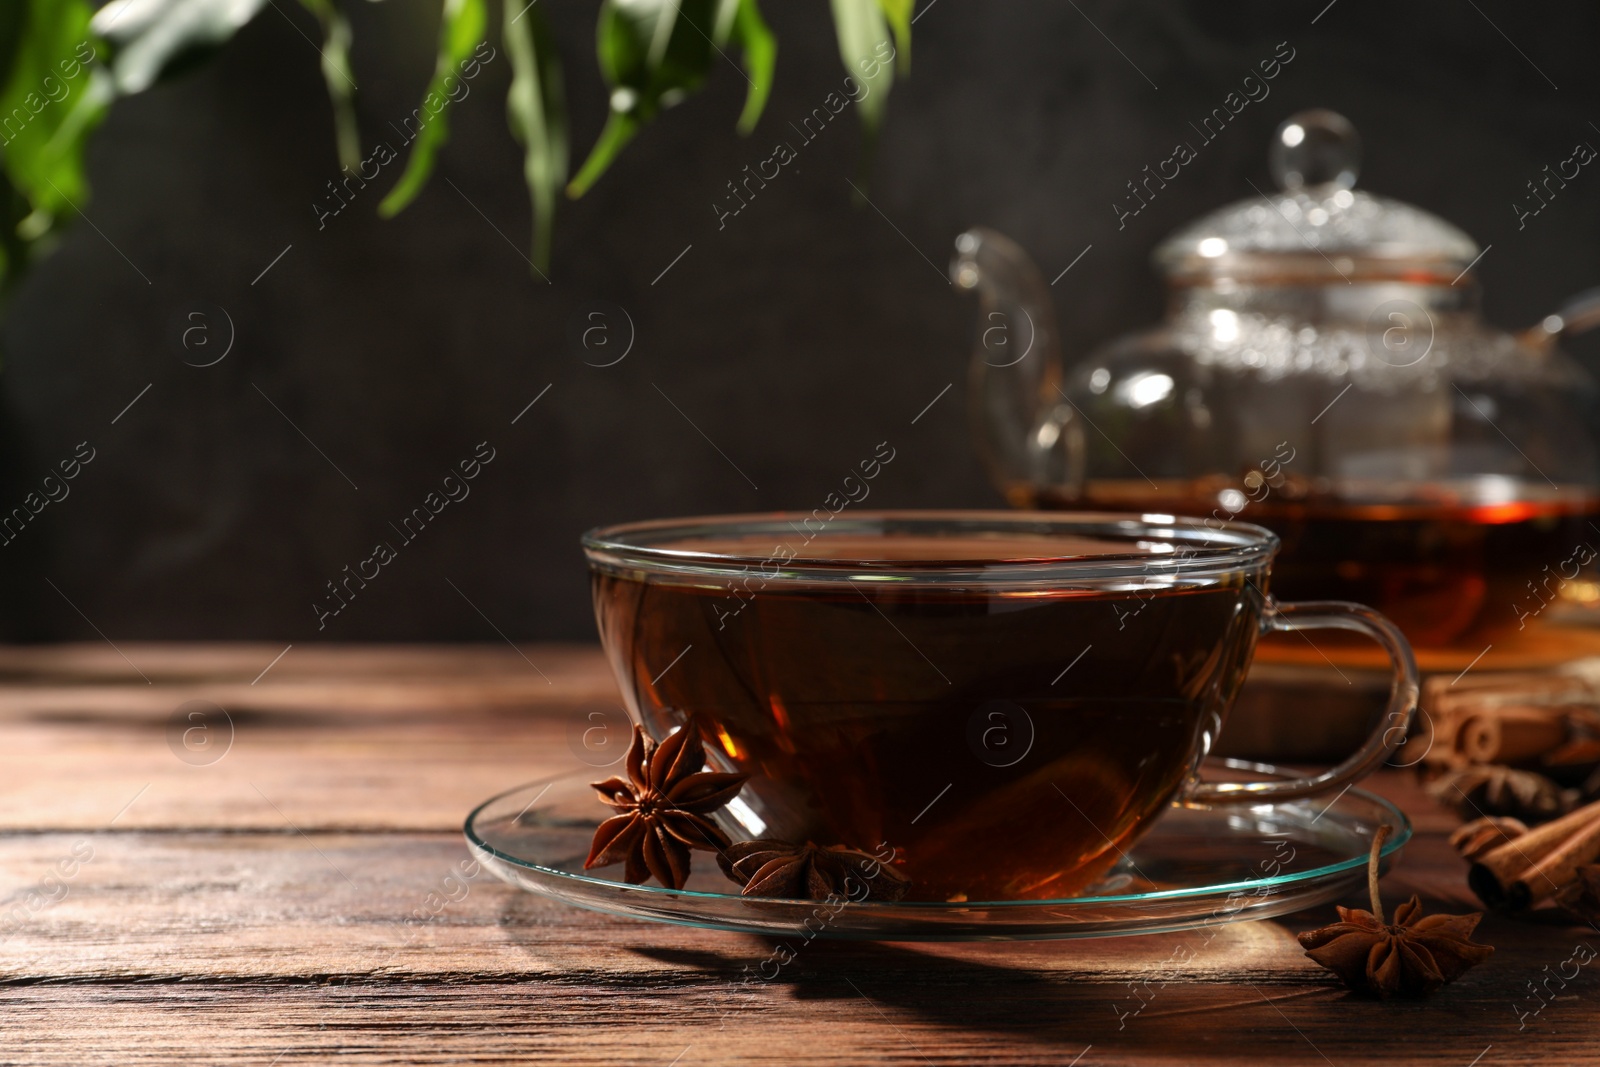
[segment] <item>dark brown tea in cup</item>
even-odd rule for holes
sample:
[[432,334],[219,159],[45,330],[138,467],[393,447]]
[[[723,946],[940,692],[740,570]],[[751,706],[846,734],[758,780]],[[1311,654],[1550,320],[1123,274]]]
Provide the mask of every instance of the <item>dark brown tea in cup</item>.
[[[989,590],[873,579],[869,571],[824,582],[750,581],[599,569],[593,575],[597,617],[615,671],[657,737],[693,714],[714,762],[753,775],[733,813],[745,834],[882,852],[886,844],[912,885],[911,899],[976,901],[1071,896],[1095,882],[1180,791],[1233,701],[1255,645],[1265,575],[1240,573],[1188,583],[1129,580],[1118,590],[1061,588]],[[819,537],[805,547],[807,558],[874,560],[1005,560],[1115,555],[1155,557],[1171,545],[1012,533],[971,538],[898,537]],[[674,545],[687,551],[761,557],[773,547],[736,537]]]

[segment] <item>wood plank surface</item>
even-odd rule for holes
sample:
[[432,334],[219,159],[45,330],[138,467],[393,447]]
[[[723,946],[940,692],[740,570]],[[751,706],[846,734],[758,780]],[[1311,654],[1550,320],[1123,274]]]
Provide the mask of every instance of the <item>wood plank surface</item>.
[[[509,648],[291,649],[265,676],[251,683],[283,648],[229,646],[187,654],[156,646],[122,645],[130,663],[105,645],[0,652],[0,719],[7,743],[0,747],[0,829],[103,829],[115,818],[116,829],[242,829],[455,830],[476,803],[521,781],[585,766],[572,749],[596,711],[621,716],[617,691],[598,648],[545,646],[525,656]],[[231,736],[231,746],[213,763],[193,766],[174,755],[168,727],[191,701],[207,701],[227,713],[209,728]]]
[[[1531,995],[1581,943],[1600,948],[1600,933],[1586,927],[1488,917],[1481,930],[1497,955],[1431,1001],[1383,1004],[1350,997],[1301,954],[1293,934],[1332,919],[1332,909],[1200,932],[1075,942],[908,945],[795,941],[792,963],[772,965],[780,940],[642,923],[569,908],[500,883],[471,863],[458,830],[466,810],[488,795],[521,781],[585,766],[571,740],[587,709],[615,700],[601,656],[592,648],[294,649],[251,685],[282,647],[123,647],[136,669],[106,647],[0,650],[0,1064],[312,1063],[779,1064],[1425,1063],[1446,1065],[1595,1062],[1600,970],[1588,968],[1538,1001]],[[1391,770],[1373,781],[1411,813],[1419,835],[1384,884],[1390,905],[1417,891],[1432,909],[1473,910],[1460,865],[1443,840],[1455,817],[1428,802],[1409,775]],[[212,700],[237,719],[232,748],[208,767],[183,763],[167,741],[171,714],[190,700]]]

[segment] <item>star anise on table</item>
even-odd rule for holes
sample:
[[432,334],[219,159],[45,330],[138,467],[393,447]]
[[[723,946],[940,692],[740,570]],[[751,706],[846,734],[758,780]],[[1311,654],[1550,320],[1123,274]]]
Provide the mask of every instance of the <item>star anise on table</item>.
[[[909,889],[909,879],[868,853],[842,846],[822,847],[810,842],[800,845],[769,839],[758,839],[733,843],[718,856],[718,865],[730,879],[743,885],[742,896],[821,900],[837,897],[859,901],[871,898],[886,902],[901,899]],[[867,892],[858,898],[858,886]]]
[[1469,940],[1483,914],[1424,916],[1417,896],[1396,908],[1392,922],[1385,921],[1377,885],[1379,853],[1390,828],[1379,827],[1367,865],[1372,911],[1339,907],[1340,922],[1298,935],[1308,957],[1339,977],[1352,990],[1386,998],[1393,995],[1423,996],[1451,981],[1493,953],[1493,947]]
[[1433,798],[1455,809],[1464,817],[1495,815],[1537,820],[1548,819],[1572,810],[1580,799],[1578,791],[1564,789],[1544,774],[1495,764],[1484,764],[1453,771],[1428,784],[1427,789]]
[[1556,896],[1556,902],[1571,916],[1577,920],[1591,925],[1600,920],[1600,865],[1589,864],[1577,867],[1575,880]]
[[653,876],[663,886],[681,890],[690,872],[690,849],[719,851],[729,847],[729,837],[707,816],[733,799],[749,776],[744,774],[703,771],[706,751],[693,720],[657,745],[637,725],[626,758],[626,776],[592,783],[604,802],[620,813],[599,824],[584,869],[625,862],[624,881],[636,885]]

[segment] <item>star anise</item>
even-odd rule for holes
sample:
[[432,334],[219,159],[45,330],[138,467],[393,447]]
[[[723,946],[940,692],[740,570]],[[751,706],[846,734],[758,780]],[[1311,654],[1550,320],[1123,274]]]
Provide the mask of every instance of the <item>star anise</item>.
[[1532,820],[1548,819],[1572,810],[1580,799],[1578,791],[1565,789],[1546,775],[1495,764],[1485,764],[1465,768],[1449,773],[1430,783],[1427,788],[1433,798],[1456,809],[1464,818],[1485,815],[1508,816]]
[[[891,901],[901,899],[909,889],[909,881],[903,874],[868,853],[842,846],[824,847],[808,842],[802,846],[767,838],[733,843],[718,856],[718,865],[730,879],[743,885],[742,895],[794,899],[825,900],[835,896],[853,900],[875,899]],[[865,888],[865,895],[857,896]]]
[[604,802],[620,813],[602,822],[596,831],[584,869],[624,861],[624,881],[637,885],[652,876],[664,886],[681,890],[690,871],[690,849],[721,850],[730,846],[728,836],[707,816],[735,797],[749,775],[704,771],[705,748],[693,720],[663,741],[655,744],[637,725],[626,759],[627,778],[615,777],[592,784]]
[[1577,867],[1575,880],[1563,889],[1555,898],[1558,905],[1577,921],[1592,924],[1600,920],[1600,865],[1589,864]]
[[1483,913],[1423,916],[1417,896],[1395,910],[1393,923],[1385,922],[1377,885],[1379,853],[1390,828],[1379,827],[1369,856],[1368,877],[1372,911],[1337,908],[1342,921],[1298,935],[1308,957],[1339,977],[1352,990],[1385,998],[1393,995],[1422,996],[1451,981],[1493,953],[1493,947],[1469,940]]

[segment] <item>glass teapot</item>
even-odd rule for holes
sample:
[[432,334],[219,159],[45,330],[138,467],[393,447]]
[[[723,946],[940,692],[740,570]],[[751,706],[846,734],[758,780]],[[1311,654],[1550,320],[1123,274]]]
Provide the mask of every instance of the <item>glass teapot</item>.
[[1288,598],[1352,600],[1376,606],[1394,619],[1419,648],[1480,648],[1506,630],[1521,630],[1577,590],[1600,545],[1600,396],[1589,374],[1555,348],[1556,337],[1600,323],[1600,289],[1516,336],[1481,322],[1473,268],[1482,254],[1466,233],[1422,209],[1355,189],[1360,143],[1349,121],[1328,110],[1297,113],[1278,128],[1269,158],[1279,189],[1219,209],[1170,235],[1153,253],[1169,291],[1168,315],[1159,326],[1114,341],[1072,366],[1063,365],[1048,287],[1024,252],[1011,239],[979,227],[959,236],[950,274],[956,286],[979,293],[981,316],[968,389],[980,449],[996,483],[1015,506],[1188,514],[1260,523],[1283,539],[1272,590]]

